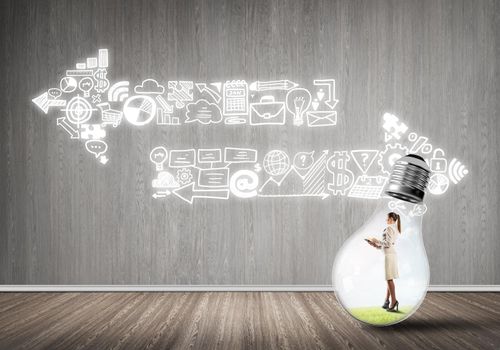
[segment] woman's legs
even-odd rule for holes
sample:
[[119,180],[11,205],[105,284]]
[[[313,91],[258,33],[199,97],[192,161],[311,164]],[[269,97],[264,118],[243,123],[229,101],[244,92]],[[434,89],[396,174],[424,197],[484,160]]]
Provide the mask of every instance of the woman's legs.
[[387,284],[386,296],[385,300],[389,300],[390,296],[389,281],[387,281],[388,285]]
[[395,305],[396,301],[396,295],[394,282],[391,278],[391,280],[387,280],[388,288],[388,290],[391,296],[391,302],[390,307],[392,307]]

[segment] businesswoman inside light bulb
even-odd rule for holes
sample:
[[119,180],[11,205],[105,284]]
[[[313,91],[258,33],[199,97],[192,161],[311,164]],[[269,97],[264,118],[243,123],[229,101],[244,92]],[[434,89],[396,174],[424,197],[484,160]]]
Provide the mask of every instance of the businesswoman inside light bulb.
[[[385,261],[385,278],[387,282],[387,289],[385,301],[382,307],[390,312],[396,312],[399,308],[399,303],[397,300],[394,279],[399,278],[397,262],[397,256],[395,248],[395,244],[399,234],[401,234],[401,222],[400,217],[397,213],[391,212],[387,214],[387,226],[383,233],[382,240],[379,240],[375,238],[367,239],[367,242],[374,247],[378,249],[383,249]],[[389,298],[391,298],[391,303],[389,299]]]

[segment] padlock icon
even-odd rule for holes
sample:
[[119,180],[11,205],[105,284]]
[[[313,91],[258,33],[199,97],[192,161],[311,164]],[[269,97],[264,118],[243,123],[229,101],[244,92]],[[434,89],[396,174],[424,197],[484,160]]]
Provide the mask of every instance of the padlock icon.
[[430,168],[432,172],[439,173],[445,173],[447,169],[447,161],[444,157],[444,151],[440,148],[436,148],[433,153],[433,156],[430,161]]

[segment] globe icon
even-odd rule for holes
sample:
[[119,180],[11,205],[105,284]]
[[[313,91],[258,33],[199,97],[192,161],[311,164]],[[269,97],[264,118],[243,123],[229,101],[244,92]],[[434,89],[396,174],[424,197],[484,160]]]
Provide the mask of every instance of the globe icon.
[[272,150],[266,154],[263,160],[263,167],[266,172],[267,173],[272,176],[278,176],[282,175],[289,169],[290,165],[290,161],[288,155],[284,152],[280,150]]

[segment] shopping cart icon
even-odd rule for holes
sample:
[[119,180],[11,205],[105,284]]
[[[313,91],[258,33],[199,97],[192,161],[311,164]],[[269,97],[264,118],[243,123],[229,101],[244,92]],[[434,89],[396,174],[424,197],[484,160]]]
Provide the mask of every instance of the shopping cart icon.
[[111,109],[109,103],[102,103],[97,105],[101,111],[102,113],[102,120],[103,124],[107,125],[111,124],[112,126],[116,128],[121,122],[123,116],[123,112],[116,110]]

